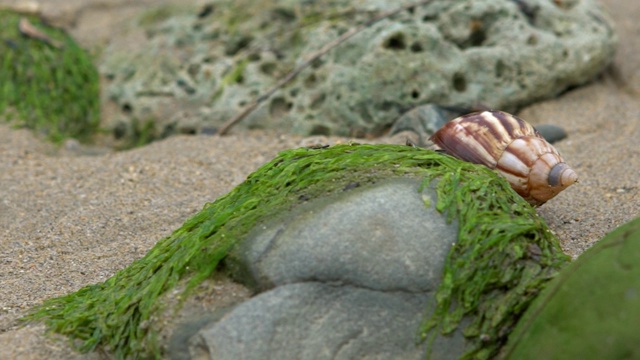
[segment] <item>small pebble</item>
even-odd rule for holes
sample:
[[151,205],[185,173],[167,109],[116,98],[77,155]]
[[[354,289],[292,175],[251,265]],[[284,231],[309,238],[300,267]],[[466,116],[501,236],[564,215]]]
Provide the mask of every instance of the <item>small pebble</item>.
[[536,125],[535,127],[538,131],[543,137],[546,141],[552,144],[563,139],[567,137],[567,132],[563,128],[556,125],[546,124]]

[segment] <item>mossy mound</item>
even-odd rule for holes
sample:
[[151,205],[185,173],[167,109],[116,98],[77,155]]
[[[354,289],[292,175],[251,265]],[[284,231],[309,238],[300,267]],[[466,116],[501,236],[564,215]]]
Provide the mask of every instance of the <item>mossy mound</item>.
[[164,307],[159,297],[182,281],[189,281],[183,299],[198,284],[213,274],[232,248],[258,223],[308,200],[341,190],[356,180],[361,186],[389,177],[409,177],[421,179],[423,186],[433,186],[438,194],[436,208],[450,220],[457,219],[459,226],[459,238],[447,258],[442,283],[438,289],[436,309],[420,329],[422,336],[452,333],[464,318],[472,320],[463,332],[474,344],[467,356],[486,358],[497,351],[521,314],[547,281],[569,260],[537,212],[513,191],[506,181],[485,167],[464,162],[443,154],[423,149],[393,145],[359,145],[353,144],[320,149],[303,148],[285,151],[251,175],[232,191],[207,205],[170,236],[160,241],[145,256],[103,283],[88,286],[75,293],[48,300],[24,319],[29,320],[44,319],[51,330],[79,340],[79,351],[89,351],[100,345],[110,350],[119,358],[130,356],[160,356],[161,352],[154,330],[144,325]]
[[[0,36],[3,40],[0,45],[0,114],[17,125],[29,128],[43,134],[55,142],[72,137],[83,141],[87,140],[97,131],[99,124],[99,78],[97,70],[88,54],[61,30],[48,27],[36,18],[0,10]],[[52,40],[50,42],[20,34],[18,25],[23,17]]]
[[640,357],[638,342],[638,325],[640,321],[640,239],[640,217],[619,227],[600,240],[557,276],[540,295],[524,315],[509,340],[508,346],[501,355],[506,359],[636,359]]

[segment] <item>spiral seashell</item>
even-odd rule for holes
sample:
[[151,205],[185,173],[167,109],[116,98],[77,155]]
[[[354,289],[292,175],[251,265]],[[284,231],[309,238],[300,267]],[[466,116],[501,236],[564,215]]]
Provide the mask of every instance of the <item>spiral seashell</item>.
[[555,196],[560,192],[577,181],[577,175],[564,161],[558,151],[541,136],[534,127],[516,116],[500,111],[485,111],[462,116],[450,121],[430,138],[438,148],[457,158],[474,163],[481,164],[495,170],[507,179],[514,190],[532,205],[539,206]]

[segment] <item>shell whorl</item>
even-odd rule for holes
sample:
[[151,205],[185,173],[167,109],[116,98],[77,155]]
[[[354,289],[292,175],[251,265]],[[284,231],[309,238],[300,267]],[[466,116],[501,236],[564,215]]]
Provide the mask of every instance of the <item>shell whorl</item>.
[[484,165],[497,171],[507,179],[515,191],[533,205],[541,205],[578,180],[573,170],[567,166],[558,151],[541,136],[534,127],[518,117],[499,111],[484,111],[463,116],[450,121],[431,137],[435,145],[450,154],[463,160]]

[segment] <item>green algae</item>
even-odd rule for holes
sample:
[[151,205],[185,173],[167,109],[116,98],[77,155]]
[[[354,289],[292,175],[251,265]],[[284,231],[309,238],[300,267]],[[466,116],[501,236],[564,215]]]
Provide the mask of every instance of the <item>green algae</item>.
[[638,323],[640,323],[640,309],[638,305],[640,288],[640,217],[618,227],[599,240],[575,261],[560,272],[545,288],[528,309],[509,338],[509,343],[502,349],[499,359],[529,360],[536,359],[638,359]]
[[[3,40],[0,44],[0,115],[12,121],[14,125],[31,129],[44,135],[54,142],[59,142],[71,136],[85,142],[99,129],[99,78],[97,70],[86,52],[61,30],[44,26],[37,18],[6,11],[0,11],[1,35]],[[51,38],[52,42],[26,37],[19,33],[18,24],[21,17],[25,17],[39,30]]]
[[484,358],[494,354],[505,339],[508,331],[543,285],[568,259],[561,251],[557,241],[533,209],[510,188],[506,181],[484,167],[460,161],[449,156],[428,150],[396,145],[364,145],[350,144],[321,149],[305,148],[285,151],[251,175],[231,192],[206,205],[171,235],[157,243],[146,255],[101,284],[90,285],[72,294],[48,300],[23,320],[44,320],[50,330],[71,337],[79,351],[90,351],[100,346],[112,352],[116,358],[139,357],[161,357],[161,351],[154,330],[142,325],[163,309],[159,297],[182,281],[188,281],[187,289],[182,295],[182,300],[201,282],[212,275],[234,246],[259,222],[306,201],[339,191],[355,179],[362,185],[395,176],[424,178],[423,186],[434,186],[438,194],[437,209],[459,223],[459,240],[452,248],[445,265],[443,282],[438,290],[436,310],[420,330],[423,336],[452,333],[464,318],[471,318],[470,324],[463,329],[473,346],[465,356]]
[[[435,339],[438,330],[442,335],[451,334],[457,329],[464,318],[471,319],[462,332],[473,344],[461,359],[488,359],[496,355],[520,317],[548,281],[555,276],[562,267],[569,263],[570,258],[562,252],[558,241],[532,207],[512,191],[510,185],[501,177],[480,177],[460,166],[440,175],[436,186],[437,196],[436,208],[447,215],[448,220],[457,219],[459,226],[458,241],[452,247],[445,263],[443,279],[436,293],[437,306],[435,310],[422,325],[420,335],[425,339],[431,331],[431,340]],[[431,181],[435,175],[429,175],[426,181]]]

